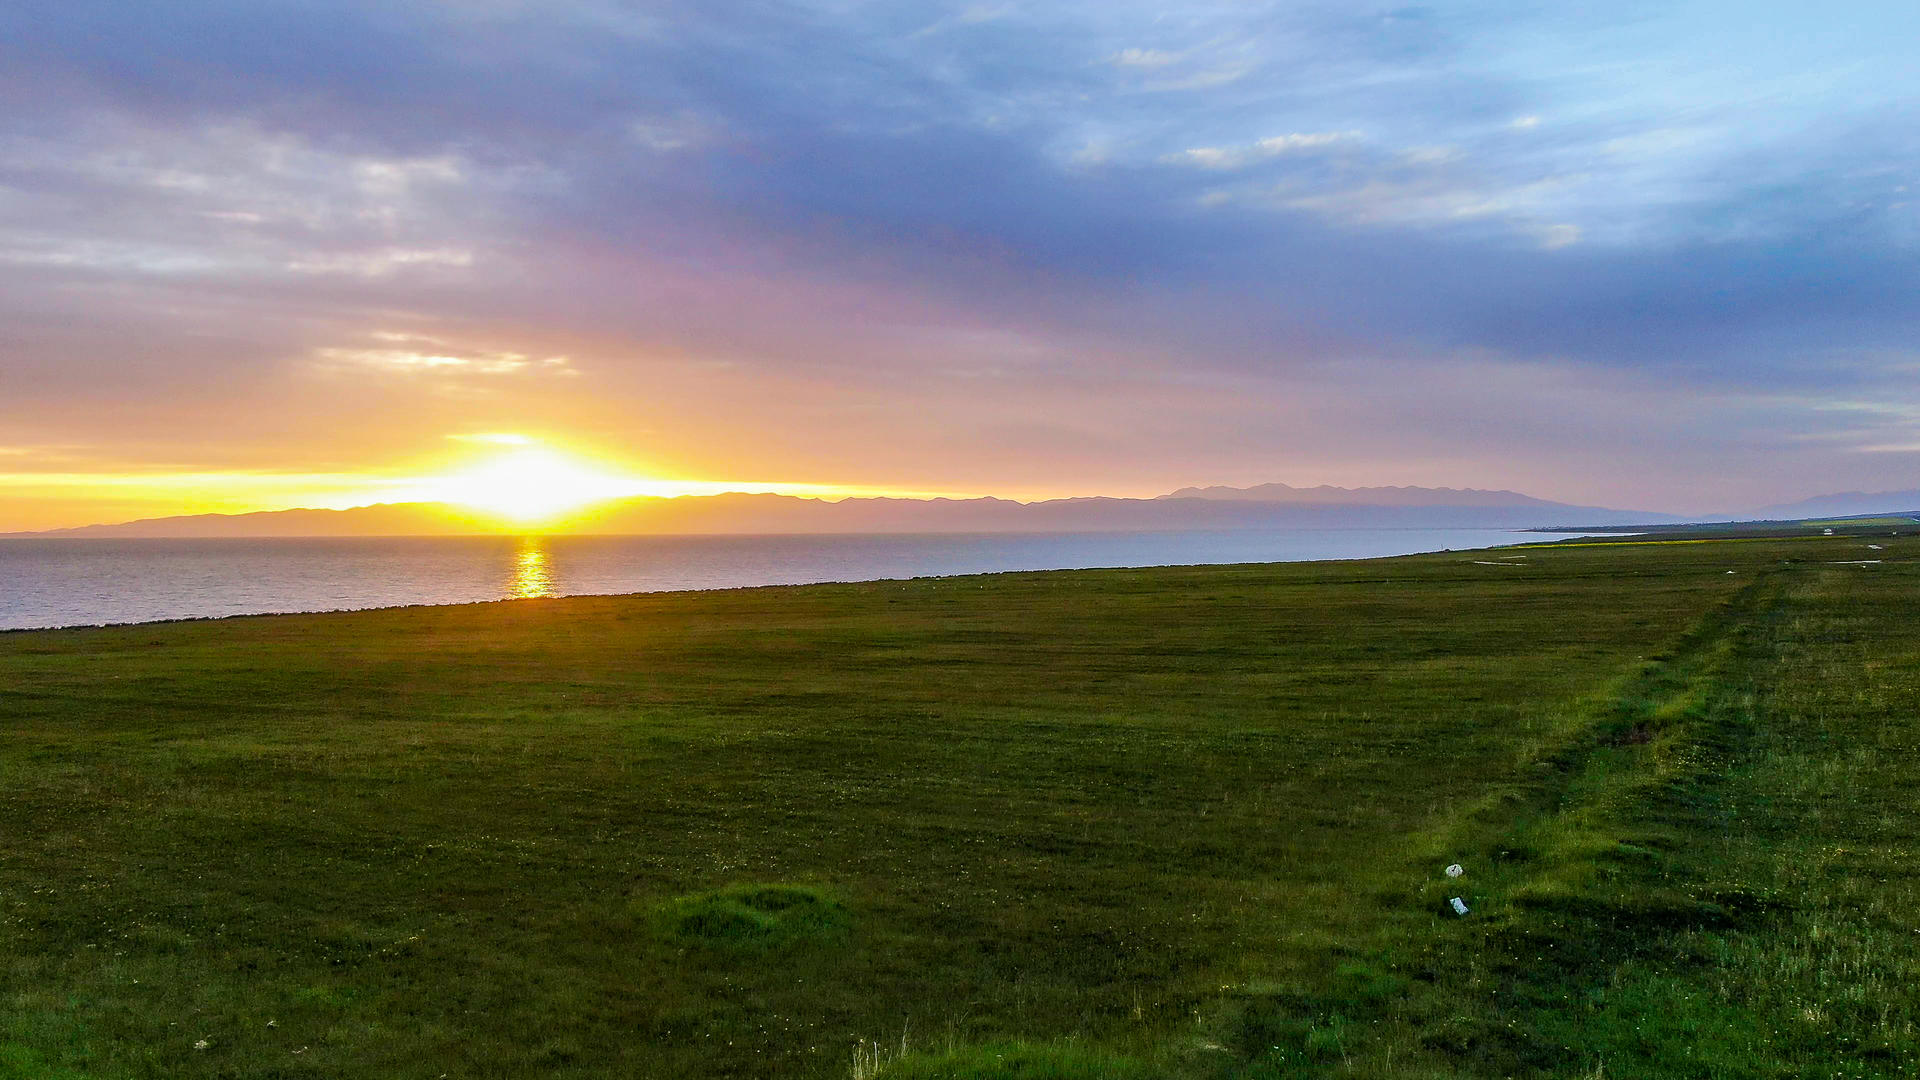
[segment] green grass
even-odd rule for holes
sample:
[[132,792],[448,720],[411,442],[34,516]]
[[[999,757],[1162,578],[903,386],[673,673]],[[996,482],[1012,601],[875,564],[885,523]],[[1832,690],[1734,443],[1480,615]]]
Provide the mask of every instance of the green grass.
[[657,908],[653,915],[657,931],[673,944],[732,952],[764,953],[833,945],[846,938],[850,917],[844,906],[815,888],[778,884],[755,884],[730,887],[675,899]]
[[1920,604],[1920,539],[1806,541],[1525,549],[1522,567],[1479,566],[1474,552],[1348,563],[1059,573],[516,603],[0,635],[0,1077],[657,1077],[1908,1076],[1916,1074],[1920,642],[1907,625]]
[[870,1068],[856,1062],[852,1080],[1153,1080],[1158,1071],[1138,1061],[1072,1045],[1038,1045],[1021,1042],[996,1042],[942,1051],[908,1052],[888,1058],[883,1048],[877,1048]]

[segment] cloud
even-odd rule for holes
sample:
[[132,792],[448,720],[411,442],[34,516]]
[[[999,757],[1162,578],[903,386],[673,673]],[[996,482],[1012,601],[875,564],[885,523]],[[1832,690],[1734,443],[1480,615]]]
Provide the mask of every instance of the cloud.
[[1128,48],[1112,55],[1109,59],[1111,63],[1124,67],[1155,69],[1163,68],[1180,61],[1180,54],[1156,49]]
[[533,357],[523,353],[459,348],[437,338],[394,332],[374,332],[368,336],[382,344],[369,347],[327,347],[314,350],[315,360],[328,367],[351,367],[408,375],[469,375],[492,376],[532,374],[569,375],[578,374],[566,356]]
[[1266,193],[1279,206],[1322,214],[1349,224],[1371,226],[1462,223],[1496,219],[1521,222],[1527,231],[1558,228],[1565,232],[1568,243],[1579,237],[1576,226],[1536,226],[1530,220],[1566,181],[1553,178],[1508,188],[1474,182],[1480,178],[1464,178],[1432,173],[1414,173],[1369,180],[1355,187],[1327,189],[1305,184],[1283,182]]
[[1161,158],[1162,163],[1191,165],[1206,169],[1223,170],[1239,169],[1255,163],[1298,151],[1319,149],[1358,140],[1362,136],[1356,131],[1293,133],[1266,137],[1246,145],[1221,147],[1193,147]]
[[304,274],[345,274],[371,278],[385,277],[409,267],[448,267],[463,268],[473,265],[474,256],[471,251],[455,249],[428,249],[386,248],[381,250],[332,253],[317,253],[296,258],[284,265],[287,270]]
[[1578,243],[1582,237],[1582,231],[1578,226],[1567,224],[1547,224],[1536,227],[1534,233],[1543,248],[1550,250],[1554,250]]
[[[853,432],[891,409],[940,409],[956,456],[965,431],[993,431],[1013,407],[966,394],[928,404],[916,379],[1075,385],[1079,400],[1165,401],[1165,442],[1130,452],[1121,427],[1110,452],[1140,462],[1215,443],[1200,382],[1246,380],[1250,416],[1311,388],[1352,408],[1342,429],[1407,431],[1406,461],[1470,434],[1500,433],[1486,461],[1571,454],[1501,411],[1530,408],[1519,391],[1442,421],[1373,388],[1396,363],[1466,379],[1460,350],[1479,350],[1518,370],[1607,371],[1682,395],[1790,387],[1805,400],[1882,380],[1863,350],[1914,337],[1920,219],[1907,188],[1920,157],[1900,12],[1873,14],[1791,50],[1725,22],[1707,33],[1686,10],[1493,12],[1463,3],[1384,13],[1345,5],[947,4],[686,5],[639,12],[611,3],[122,4],[77,0],[0,8],[0,342],[8,379],[0,436],[112,438],[154,402],[232,393],[268,415],[300,413],[315,369],[358,372],[356,403],[404,415],[438,383],[538,386],[514,407],[631,414],[653,408],[661,383],[727,424],[723,395],[874,394]],[[1831,417],[1777,403],[1759,433],[1754,413],[1692,414],[1655,433],[1612,396],[1592,407],[1700,477],[1719,476],[1718,450],[1794,430],[1830,431]],[[742,442],[809,438],[769,400]],[[367,326],[423,328],[414,340],[368,338]],[[435,429],[521,425],[503,412]],[[1502,385],[1550,397],[1550,384],[1504,376]]]

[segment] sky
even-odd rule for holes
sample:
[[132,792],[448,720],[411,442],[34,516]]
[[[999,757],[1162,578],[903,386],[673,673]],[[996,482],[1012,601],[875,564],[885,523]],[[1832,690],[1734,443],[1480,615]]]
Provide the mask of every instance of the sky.
[[1345,4],[1105,0],[999,3],[232,0],[17,0],[0,7],[0,531],[189,512],[371,502],[418,492],[509,447],[540,446],[590,475],[641,478],[662,490],[1149,495],[1192,484],[1406,484],[1510,489],[1581,504],[1693,513],[1758,506],[1830,491],[1920,487],[1920,64],[1920,7],[1909,3]]

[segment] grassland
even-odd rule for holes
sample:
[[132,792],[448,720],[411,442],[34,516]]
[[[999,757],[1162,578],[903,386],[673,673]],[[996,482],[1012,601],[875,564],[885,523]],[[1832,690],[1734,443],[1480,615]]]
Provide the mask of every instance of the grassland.
[[1554,547],[1343,563],[1058,573],[500,604],[0,635],[0,1078],[637,1077],[998,1077],[1575,1076],[1915,1076],[1920,815],[1920,539],[1807,541]]

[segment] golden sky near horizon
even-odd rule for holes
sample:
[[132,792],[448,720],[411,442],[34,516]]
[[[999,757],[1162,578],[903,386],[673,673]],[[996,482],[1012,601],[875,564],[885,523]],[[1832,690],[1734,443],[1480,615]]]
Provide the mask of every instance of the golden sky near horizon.
[[84,473],[0,473],[0,494],[8,516],[0,531],[32,531],[178,515],[233,514],[300,508],[341,509],[387,503],[439,503],[468,512],[506,532],[535,525],[564,531],[569,515],[591,506],[623,498],[713,495],[728,492],[772,493],[830,500],[861,496],[966,497],[970,494],[791,482],[719,481],[662,477],[605,457],[598,457],[516,433],[486,433],[449,437],[461,449],[416,469],[294,473],[264,471]]

